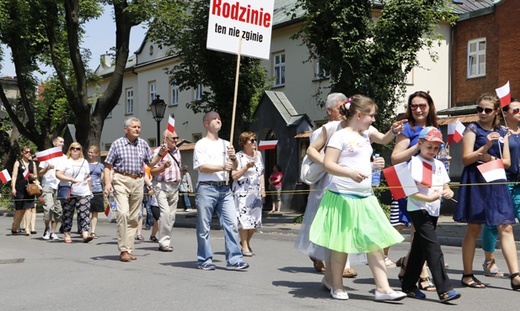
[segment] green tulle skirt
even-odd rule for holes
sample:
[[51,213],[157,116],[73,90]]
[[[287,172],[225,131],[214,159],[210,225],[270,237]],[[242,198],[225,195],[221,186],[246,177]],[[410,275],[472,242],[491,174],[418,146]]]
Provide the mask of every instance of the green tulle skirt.
[[351,253],[367,253],[377,251],[403,241],[404,239],[400,233],[392,227],[387,217],[378,202],[376,196],[362,197],[352,195],[335,193],[328,190],[324,195],[310,229],[310,240],[316,244],[338,252]]

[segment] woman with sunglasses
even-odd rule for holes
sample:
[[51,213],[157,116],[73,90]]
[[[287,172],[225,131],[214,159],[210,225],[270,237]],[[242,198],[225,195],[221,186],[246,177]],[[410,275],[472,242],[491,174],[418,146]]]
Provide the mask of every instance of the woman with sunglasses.
[[[13,235],[21,233],[20,226],[21,222],[25,214],[28,209],[34,208],[34,197],[30,197],[26,190],[27,183],[33,183],[37,178],[36,165],[32,160],[31,155],[32,153],[30,147],[24,146],[21,153],[21,158],[14,163],[11,182],[11,195],[13,196],[14,200],[15,211],[13,217],[13,222],[11,232]],[[25,230],[27,235],[31,234],[31,227],[26,218],[26,225]]]
[[64,185],[70,186],[70,196],[67,198],[60,198],[63,209],[62,223],[65,243],[72,243],[71,234],[70,234],[72,227],[74,211],[76,210],[79,219],[81,235],[84,243],[90,242],[94,237],[89,236],[90,226],[90,219],[89,215],[90,209],[90,198],[92,194],[90,186],[90,170],[88,162],[84,158],[82,151],[82,147],[78,142],[73,142],[69,147],[67,154],[67,159],[61,163],[56,169],[56,176],[60,181],[60,187]]
[[264,173],[264,167],[261,155],[256,149],[256,135],[251,132],[242,132],[237,140],[242,147],[242,150],[236,154],[238,161],[237,169],[232,171],[233,184],[232,189],[234,195],[235,205],[238,216],[238,226],[243,256],[250,257],[254,254],[250,246],[250,241],[257,228],[262,228],[262,200],[265,196]]
[[[509,139],[509,147],[511,159],[511,165],[506,171],[507,180],[511,182],[508,186],[513,200],[513,204],[516,218],[520,220],[520,184],[518,183],[520,180],[520,121],[520,100],[513,98],[510,104],[502,108],[506,126],[507,126],[510,134]],[[482,247],[485,252],[485,261],[483,264],[484,275],[492,277],[503,277],[504,273],[497,267],[494,254],[498,233],[496,226],[489,226],[485,225],[483,229],[482,236]]]
[[[405,117],[408,121],[404,126],[403,131],[397,136],[395,146],[391,156],[391,160],[393,165],[409,161],[415,155],[419,154],[419,136],[423,128],[432,126],[438,129],[438,124],[435,106],[432,98],[427,92],[421,91],[416,91],[408,97],[407,110]],[[400,232],[411,223],[407,213],[407,198],[398,200],[398,204],[392,203],[390,220],[394,228]],[[419,289],[429,291],[436,291],[436,288],[431,279],[425,264],[422,270],[418,285]],[[404,276],[408,255],[399,259],[396,265],[401,267],[398,276],[400,280]],[[393,266],[388,258],[386,266]],[[412,232],[411,237],[413,240],[413,234],[414,230],[412,224]],[[388,249],[385,249],[385,255],[388,256]]]
[[469,124],[464,133],[462,143],[462,160],[464,167],[461,177],[458,199],[453,218],[457,222],[467,223],[466,231],[462,245],[463,275],[461,282],[463,286],[474,288],[485,288],[486,286],[473,275],[473,265],[476,243],[482,224],[497,227],[500,238],[503,254],[511,274],[511,286],[514,291],[520,289],[520,280],[517,253],[512,227],[515,222],[513,204],[507,185],[501,179],[488,184],[478,169],[478,165],[501,158],[506,169],[510,167],[511,161],[509,147],[508,129],[501,125],[499,116],[500,104],[498,97],[490,93],[481,95],[477,102],[478,121]]

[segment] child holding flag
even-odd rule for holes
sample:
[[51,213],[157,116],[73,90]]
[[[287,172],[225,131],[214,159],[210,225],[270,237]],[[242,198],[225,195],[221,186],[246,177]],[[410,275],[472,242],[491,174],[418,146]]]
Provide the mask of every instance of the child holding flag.
[[[370,125],[375,121],[375,115],[377,106],[370,98],[360,95],[355,95],[340,108],[340,113],[347,123],[346,127],[335,132],[332,136],[325,151],[324,164],[325,169],[330,175],[330,181],[326,186],[327,190],[324,195],[310,229],[309,237],[310,241],[331,251],[327,260],[331,265],[326,267],[332,278],[332,284],[323,285],[330,287],[330,294],[335,299],[350,299],[343,286],[343,273],[348,253],[367,253],[368,263],[373,275],[376,287],[375,294],[375,301],[393,301],[402,299],[407,296],[402,292],[393,290],[389,285],[383,253],[383,248],[401,242],[403,238],[390,224],[373,193],[370,179],[372,168],[370,160],[373,150],[371,144],[373,135],[377,130]],[[376,166],[384,166],[384,158],[378,158]]]
[[[496,226],[499,232],[503,254],[509,267],[512,289],[516,290],[520,289],[520,281],[517,252],[512,226],[515,222],[513,205],[506,181],[504,168],[509,168],[511,162],[510,158],[508,130],[500,124],[499,111],[501,106],[498,97],[490,93],[481,95],[477,102],[478,121],[470,123],[467,127],[463,137],[462,161],[465,166],[461,176],[461,185],[453,218],[455,221],[467,223],[466,233],[462,244],[463,274],[461,281],[462,285],[473,288],[485,288],[486,286],[473,275],[473,263],[475,252],[476,241],[480,233],[482,224]],[[503,177],[499,179],[486,180],[483,173],[478,166],[493,162],[500,163]],[[492,170],[498,172],[498,168]]]
[[443,142],[442,135],[436,127],[426,127],[420,132],[418,145],[419,155],[413,156],[408,164],[409,169],[416,184],[419,192],[408,196],[407,210],[415,228],[415,232],[410,251],[407,267],[403,278],[402,289],[409,297],[423,299],[427,296],[417,288],[416,284],[425,261],[427,261],[441,302],[447,301],[459,298],[460,294],[452,289],[448,275],[445,270],[444,258],[435,230],[440,212],[440,198],[451,199],[454,193],[447,184],[450,180],[444,165],[441,161],[434,158]]

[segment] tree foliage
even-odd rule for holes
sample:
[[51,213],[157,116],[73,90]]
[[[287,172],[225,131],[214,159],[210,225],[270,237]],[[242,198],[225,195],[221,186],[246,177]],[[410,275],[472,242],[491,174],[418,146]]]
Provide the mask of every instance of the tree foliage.
[[[154,14],[155,18],[150,24],[148,34],[149,38],[165,47],[170,47],[169,55],[179,55],[179,62],[171,68],[167,68],[167,72],[172,78],[171,84],[176,83],[182,91],[196,88],[200,83],[205,90],[199,100],[188,103],[187,107],[195,113],[213,111],[219,112],[223,121],[224,126],[221,132],[221,136],[225,137],[229,132],[234,91],[237,59],[236,55],[207,50],[206,45],[209,5],[209,0],[186,1],[182,0],[159,0]],[[258,103],[260,95],[267,87],[267,75],[260,60],[242,56],[240,66],[240,75],[237,99],[237,114],[236,123],[237,133],[246,128]]]
[[[150,18],[151,0],[132,1],[122,0],[1,0],[0,5],[0,42],[10,49],[16,73],[17,84],[20,94],[17,106],[8,101],[3,88],[0,83],[0,98],[11,120],[22,135],[34,143],[40,150],[50,147],[52,136],[62,135],[67,123],[72,122],[76,127],[76,138],[84,146],[99,144],[105,118],[117,104],[122,91],[123,74],[129,54],[129,42],[131,28]],[[116,26],[116,40],[114,50],[115,61],[113,74],[106,90],[96,100],[89,100],[87,93],[87,83],[95,79],[94,75],[85,67],[91,52],[81,47],[84,23],[101,15],[104,4],[111,5],[114,11],[114,18]],[[51,78],[42,85],[39,99],[35,91],[38,84],[35,73],[43,73],[40,68],[42,64],[53,68]]]
[[394,116],[396,106],[404,96],[406,76],[415,66],[419,66],[417,55],[420,50],[425,48],[430,51],[430,55],[435,61],[436,55],[431,49],[439,38],[436,28],[439,23],[453,23],[455,17],[450,11],[450,1],[442,0],[332,0],[328,1],[314,0],[298,0],[298,5],[308,13],[304,16],[304,27],[298,35],[309,49],[311,58],[319,59],[320,65],[331,77],[330,91],[336,91],[351,95],[359,93],[369,96],[375,100],[379,107],[377,126],[387,128]]

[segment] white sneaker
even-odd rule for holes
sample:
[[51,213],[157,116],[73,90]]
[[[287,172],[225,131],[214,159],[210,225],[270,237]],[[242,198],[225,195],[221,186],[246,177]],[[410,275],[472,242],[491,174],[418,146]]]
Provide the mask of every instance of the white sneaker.
[[375,300],[378,301],[396,301],[404,299],[407,295],[404,293],[400,291],[392,291],[391,293],[387,294],[380,293],[376,291],[375,292]]
[[57,235],[56,233],[52,233],[50,236],[50,239],[53,240],[60,240],[60,239]]
[[50,238],[50,231],[46,230],[45,231],[43,237],[44,240],[49,240]]

